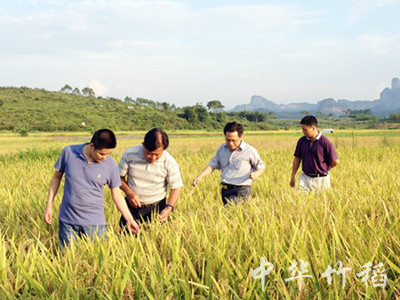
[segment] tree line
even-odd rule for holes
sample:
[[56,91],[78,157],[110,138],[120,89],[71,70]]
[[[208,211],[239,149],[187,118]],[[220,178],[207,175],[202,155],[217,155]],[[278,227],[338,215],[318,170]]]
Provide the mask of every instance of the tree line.
[[274,117],[274,113],[246,112],[223,112],[224,105],[218,100],[210,100],[205,105],[198,103],[192,106],[177,107],[166,102],[161,102],[143,98],[135,98],[127,97],[123,100],[112,98],[95,97],[94,93],[89,87],[79,90],[66,84],[57,93],[40,89],[0,87],[0,130],[12,130],[22,135],[30,131],[91,131],[101,128],[108,128],[118,131],[147,130],[157,126],[169,130],[189,129],[219,131],[227,122],[234,121],[241,122],[248,130],[259,130],[276,129],[271,121]]
[[81,91],[78,87],[72,88],[69,84],[65,84],[60,90],[62,92],[75,95],[80,95],[88,97],[95,97],[95,93],[93,89],[89,87],[84,87]]

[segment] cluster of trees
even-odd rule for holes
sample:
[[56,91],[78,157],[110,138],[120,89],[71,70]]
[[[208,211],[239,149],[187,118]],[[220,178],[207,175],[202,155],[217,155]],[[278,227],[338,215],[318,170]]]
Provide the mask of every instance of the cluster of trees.
[[392,122],[400,123],[400,114],[391,113],[389,117],[389,120]]
[[125,96],[124,102],[129,103],[143,107],[149,107],[162,110],[174,110],[177,108],[176,107],[173,103],[173,106],[166,102],[162,102],[150,100],[149,99],[141,98],[132,99],[132,98],[127,96],[126,98]]
[[[319,120],[321,119],[332,118],[334,117],[334,114],[332,113],[327,114],[320,111],[318,111],[315,113],[315,117]],[[300,112],[302,117],[309,115],[313,115],[312,114],[311,112],[307,110],[304,110]]]
[[356,110],[348,109],[344,112],[344,116],[346,117],[353,118],[357,118],[357,116],[362,116],[360,115],[368,116],[372,116],[372,112],[371,109],[360,110]]
[[276,117],[275,113],[273,112],[264,113],[256,111],[239,111],[241,112],[229,113],[228,114],[228,115],[233,117],[237,117],[248,120],[248,121],[257,123],[262,122],[267,122],[271,120],[271,119],[275,119]]
[[371,121],[374,123],[376,123],[377,122],[379,118],[376,116],[372,115],[372,113],[371,109],[360,110],[356,110],[348,109],[344,112],[344,117],[347,117],[355,120],[356,121]]
[[76,87],[74,88],[67,84],[65,84],[65,86],[60,89],[60,91],[66,93],[76,95],[82,95],[88,97],[95,97],[95,93],[93,89],[88,87],[84,87],[80,92],[80,89]]
[[225,108],[219,100],[212,100],[207,103],[206,107],[199,103],[193,106],[185,106],[179,116],[187,120],[188,123],[193,124],[200,123],[204,124],[206,123],[211,125],[214,124],[214,127],[217,128],[221,126],[221,123],[225,124],[229,120],[240,120],[244,123],[270,123],[270,121],[276,117],[274,112],[264,113],[256,111],[225,112],[221,110]]

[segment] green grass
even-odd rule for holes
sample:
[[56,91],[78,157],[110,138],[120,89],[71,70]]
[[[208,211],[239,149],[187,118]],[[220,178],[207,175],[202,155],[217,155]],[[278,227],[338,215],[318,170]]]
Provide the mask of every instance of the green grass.
[[[331,172],[333,187],[324,193],[303,195],[289,187],[290,174],[294,148],[301,131],[283,132],[246,133],[245,140],[257,148],[267,167],[263,176],[253,184],[252,199],[247,203],[234,207],[223,207],[219,193],[219,173],[215,172],[204,179],[199,187],[191,188],[191,182],[208,162],[224,139],[222,135],[202,137],[201,132],[183,136],[171,134],[169,151],[179,163],[184,183],[178,205],[167,224],[153,223],[137,237],[118,235],[119,215],[106,188],[106,215],[110,231],[106,240],[93,242],[83,240],[69,247],[63,255],[58,244],[58,221],[49,227],[42,221],[47,192],[57,154],[67,144],[83,141],[81,136],[68,135],[62,140],[58,135],[30,136],[26,138],[0,135],[0,167],[2,179],[0,189],[0,299],[256,299],[400,299],[399,281],[400,277],[400,172],[397,167],[400,154],[398,131],[384,139],[381,131],[355,131],[349,135],[335,134],[328,136],[335,144],[341,163]],[[373,288],[370,280],[367,288],[355,274],[363,271],[362,266],[370,261],[375,265],[379,262],[383,263],[391,286]],[[285,278],[291,277],[289,269],[294,260],[309,261],[308,272],[313,278],[304,278],[302,289],[298,289],[298,281],[284,282]],[[345,289],[341,288],[341,277],[334,275],[332,286],[321,276],[329,264],[333,267],[340,259],[347,268]],[[125,149],[141,142],[141,134],[125,132],[112,156],[118,161]],[[263,256],[275,267],[265,279],[265,291],[261,290],[261,279],[252,279],[251,270],[258,267]],[[62,193],[62,188],[55,200],[54,210],[57,216]],[[5,141],[14,146],[6,148]]]

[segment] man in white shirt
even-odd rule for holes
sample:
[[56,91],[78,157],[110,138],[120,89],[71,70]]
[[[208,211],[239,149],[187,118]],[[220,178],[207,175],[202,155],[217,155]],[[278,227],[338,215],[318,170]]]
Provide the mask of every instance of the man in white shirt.
[[[128,206],[133,216],[137,222],[150,221],[152,216],[155,212],[159,213],[159,220],[163,222],[167,220],[170,214],[173,210],[178,200],[180,194],[180,190],[183,185],[178,164],[175,160],[166,150],[169,144],[169,140],[168,136],[162,129],[154,128],[147,133],[142,144],[130,148],[125,151],[118,166],[121,178],[121,188],[125,193]],[[120,225],[122,229],[125,225],[125,219],[121,216]],[[170,193],[168,199],[166,199],[168,185],[170,189]]]

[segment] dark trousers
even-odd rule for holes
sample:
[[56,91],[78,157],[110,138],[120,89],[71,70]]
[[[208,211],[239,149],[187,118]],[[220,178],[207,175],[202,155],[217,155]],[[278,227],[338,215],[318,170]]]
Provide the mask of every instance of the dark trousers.
[[234,204],[236,205],[241,201],[247,201],[251,193],[251,187],[249,186],[242,186],[226,185],[222,184],[221,194],[222,200],[224,205],[230,204]]
[[[158,216],[161,211],[165,208],[166,204],[166,198],[165,198],[159,202],[153,205],[149,205],[142,207],[132,207],[129,202],[127,198],[125,198],[126,202],[131,213],[136,222],[140,223],[149,222],[151,221],[153,215],[154,216]],[[126,224],[126,221],[123,216],[121,216],[119,224],[121,230],[125,228]]]

